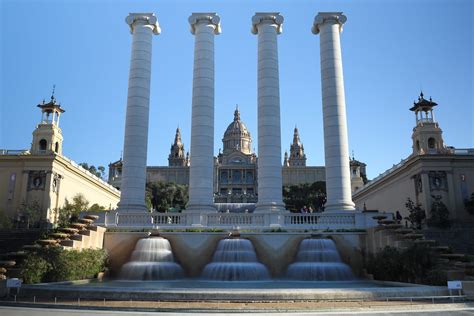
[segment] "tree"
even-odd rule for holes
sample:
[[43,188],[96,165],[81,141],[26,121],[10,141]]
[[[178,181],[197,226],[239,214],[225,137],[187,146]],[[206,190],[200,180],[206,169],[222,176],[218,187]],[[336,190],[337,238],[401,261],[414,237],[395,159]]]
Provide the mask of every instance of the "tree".
[[0,210],[0,229],[8,229],[12,228],[12,219],[8,216],[7,216],[3,210]]
[[77,220],[81,212],[88,210],[89,203],[82,193],[77,193],[72,200],[72,204],[66,197],[63,207],[58,210],[58,225],[61,227],[67,226],[68,224]]
[[88,163],[83,162],[78,165],[87,170],[91,173],[102,179],[104,179],[105,175],[105,167],[101,166],[95,167],[94,165],[90,165],[89,167]]
[[152,208],[160,212],[164,212],[174,208],[179,210],[184,209],[188,201],[188,191],[187,186],[175,184],[176,183],[160,182],[155,183],[147,183],[146,195],[146,199],[147,203],[151,204]]
[[34,227],[39,227],[42,213],[42,210],[38,201],[34,200],[35,201],[29,202],[23,201],[20,206],[19,209],[20,213],[22,213],[26,218],[27,224],[27,228]]
[[418,202],[415,206],[415,203],[409,198],[407,198],[407,202],[405,204],[406,207],[409,212],[409,215],[404,218],[411,222],[411,226],[421,229],[422,223],[426,216],[426,215],[425,211]]
[[286,208],[294,211],[298,211],[300,209],[305,206],[313,208],[316,211],[324,211],[324,205],[326,202],[326,189],[325,182],[319,181],[312,184],[303,184],[288,186],[283,186],[283,200],[286,206]]
[[431,207],[431,216],[428,221],[429,225],[442,228],[446,228],[450,226],[449,215],[449,211],[446,206],[442,201],[442,197],[440,195],[434,196],[432,195],[433,200],[434,200]]
[[106,207],[102,206],[97,203],[93,203],[95,204],[91,205],[87,211],[90,212],[101,212],[106,211]]

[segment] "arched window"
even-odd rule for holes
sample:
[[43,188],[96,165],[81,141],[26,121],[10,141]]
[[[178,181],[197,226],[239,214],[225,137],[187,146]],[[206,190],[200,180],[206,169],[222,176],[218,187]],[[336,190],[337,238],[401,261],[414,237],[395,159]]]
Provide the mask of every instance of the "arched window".
[[416,147],[417,151],[420,151],[420,143],[418,139],[416,142]]
[[59,149],[59,144],[57,141],[55,144],[55,152],[58,153]]
[[41,139],[39,142],[39,150],[44,151],[47,149],[47,141],[45,139]]
[[430,149],[434,149],[436,145],[436,142],[434,138],[429,138],[428,141],[428,146]]

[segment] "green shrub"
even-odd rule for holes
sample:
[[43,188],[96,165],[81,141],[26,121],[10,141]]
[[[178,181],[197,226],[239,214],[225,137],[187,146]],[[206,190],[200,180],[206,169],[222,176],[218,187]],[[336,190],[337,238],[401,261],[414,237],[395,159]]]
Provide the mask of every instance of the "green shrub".
[[21,274],[25,283],[49,282],[53,282],[77,280],[89,278],[93,278],[96,274],[104,270],[107,259],[107,255],[105,250],[85,249],[81,251],[73,250],[64,250],[59,247],[47,247],[39,250],[37,253],[31,254],[26,258],[22,266]]
[[24,282],[29,284],[34,283],[39,283],[43,281],[43,278],[46,273],[51,270],[51,265],[44,259],[36,254],[29,254],[23,262],[21,269],[21,276]]
[[375,279],[380,280],[402,282],[425,284],[435,284],[433,285],[443,284],[442,271],[438,271],[436,266],[437,256],[430,248],[424,245],[414,245],[402,250],[391,247],[386,247],[374,256],[369,259],[367,265],[367,271],[373,275]]

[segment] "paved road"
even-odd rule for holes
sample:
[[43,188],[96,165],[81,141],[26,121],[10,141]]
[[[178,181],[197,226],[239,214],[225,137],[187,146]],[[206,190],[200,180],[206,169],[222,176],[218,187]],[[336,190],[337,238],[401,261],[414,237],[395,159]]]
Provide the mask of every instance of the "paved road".
[[269,312],[262,312],[250,311],[246,313],[241,313],[235,312],[229,313],[209,312],[211,313],[197,312],[181,312],[177,313],[169,312],[148,312],[126,311],[90,310],[52,309],[19,307],[0,306],[0,315],[5,316],[58,316],[62,315],[75,316],[87,316],[91,315],[106,316],[132,315],[137,316],[154,316],[158,315],[171,316],[181,315],[198,316],[210,315],[210,316],[233,315],[231,316],[249,315],[268,316],[277,314],[280,315],[302,316],[319,315],[339,315],[343,316],[356,315],[372,315],[370,316],[384,315],[405,316],[403,315],[416,316],[439,316],[454,315],[459,316],[470,315],[474,315],[474,308],[472,305],[458,304],[447,304],[440,306],[441,305],[434,306],[430,305],[424,306],[419,306],[415,309],[395,309],[391,308],[388,310],[358,309],[357,311],[325,311],[281,313]]

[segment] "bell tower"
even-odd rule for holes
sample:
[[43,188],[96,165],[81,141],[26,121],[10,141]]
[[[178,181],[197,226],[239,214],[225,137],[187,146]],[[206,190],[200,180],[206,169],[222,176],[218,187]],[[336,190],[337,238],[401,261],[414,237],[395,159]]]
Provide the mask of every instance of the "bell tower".
[[304,152],[304,147],[300,140],[298,128],[296,127],[295,126],[294,133],[293,142],[290,146],[290,155],[288,161],[289,166],[306,166],[306,156]]
[[63,138],[61,129],[59,127],[59,123],[60,115],[66,111],[61,108],[60,104],[56,102],[56,98],[54,96],[54,88],[49,102],[47,104],[44,100],[41,104],[37,105],[41,110],[41,121],[33,132],[33,140],[31,146],[31,153],[34,155],[49,155],[53,154],[62,155],[62,146]]
[[446,151],[442,135],[442,131],[439,127],[438,122],[436,122],[433,111],[434,106],[438,104],[434,102],[430,96],[429,100],[424,98],[423,92],[421,92],[417,102],[414,103],[410,110],[415,113],[416,119],[416,125],[413,131],[412,137],[413,143],[413,155],[437,154]]
[[180,130],[179,127],[176,130],[176,132],[174,142],[171,146],[170,151],[169,158],[168,156],[169,166],[186,166],[188,157],[185,156],[184,144],[182,143]]

